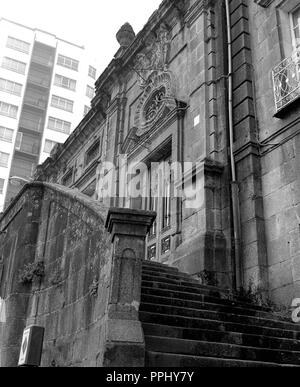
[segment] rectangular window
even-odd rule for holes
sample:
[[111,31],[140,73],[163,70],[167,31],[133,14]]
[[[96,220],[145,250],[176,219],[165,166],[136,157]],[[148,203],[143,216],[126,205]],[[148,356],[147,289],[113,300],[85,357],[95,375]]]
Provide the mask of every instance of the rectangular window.
[[82,193],[90,197],[93,197],[94,193],[95,195],[96,187],[96,180],[94,180],[91,184],[82,191]]
[[63,178],[62,181],[62,185],[67,186],[65,187],[70,187],[72,185],[73,181],[73,167],[72,170],[71,168]]
[[10,36],[8,38],[6,47],[22,52],[28,54],[30,50],[30,43],[14,38]]
[[295,11],[290,13],[290,17],[292,33],[293,47],[295,49],[299,49],[300,47],[300,7],[298,7]]
[[[158,170],[158,166],[154,162],[149,171],[150,194],[150,205],[149,207],[150,211],[157,212],[158,208],[158,195],[159,189],[158,184],[159,186],[158,177],[159,175]],[[156,219],[150,230],[150,237],[155,237],[157,232],[157,221]]]
[[3,194],[4,188],[4,186],[5,180],[0,178],[0,194]]
[[2,63],[2,67],[9,70],[19,73],[24,75],[26,70],[26,63],[21,62],[13,59],[12,58],[4,57]]
[[53,149],[57,143],[58,142],[56,142],[49,140],[46,139],[44,148],[44,152],[50,154]]
[[86,92],[86,96],[92,99],[94,96],[94,88],[88,85],[87,84]]
[[8,166],[9,158],[9,154],[2,152],[0,152],[0,167],[4,167],[7,168]]
[[152,162],[149,171],[149,180],[150,186],[148,190],[150,202],[148,206],[149,210],[157,212],[157,219],[152,228],[150,234],[150,238],[153,237],[158,236],[161,230],[164,231],[171,227],[171,207],[172,185],[172,177],[171,160],[171,156],[170,156],[158,162]]
[[74,102],[70,100],[54,95],[52,97],[51,106],[52,106],[56,108],[64,110],[72,113],[73,111]]
[[4,127],[0,126],[0,140],[3,141],[9,142],[11,143],[13,139],[13,135],[14,131],[11,129]]
[[0,79],[0,90],[5,92],[19,96],[21,96],[22,90],[22,84],[17,83],[12,81],[1,78]]
[[57,74],[55,76],[55,80],[54,84],[57,86],[61,87],[74,91],[76,91],[76,80],[71,79]]
[[58,55],[58,59],[57,64],[64,67],[68,68],[75,71],[78,71],[79,65],[79,61],[62,55]]
[[96,79],[96,69],[94,67],[90,66],[89,65],[89,70],[88,74],[91,78]]
[[86,167],[92,163],[99,155],[100,141],[98,141],[86,152],[85,161],[85,165]]
[[71,123],[63,120],[52,117],[49,117],[48,125],[48,129],[63,133],[69,135],[71,130]]
[[163,179],[163,188],[162,209],[162,228],[165,229],[171,226],[171,180],[172,178],[170,165],[171,163],[171,158],[164,160]]
[[0,101],[0,114],[3,115],[13,118],[17,118],[18,108],[17,106],[5,103],[5,102]]

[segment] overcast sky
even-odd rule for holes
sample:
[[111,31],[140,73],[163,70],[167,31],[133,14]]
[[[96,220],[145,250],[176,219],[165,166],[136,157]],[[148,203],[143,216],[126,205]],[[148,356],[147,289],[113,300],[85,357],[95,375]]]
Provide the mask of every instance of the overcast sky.
[[128,21],[133,27],[136,33],[140,31],[151,15],[158,7],[162,0],[49,0],[1,0],[0,16],[23,24],[33,28],[35,27],[50,32],[63,39],[71,41],[85,46],[91,57],[95,58],[98,69],[98,74],[103,71],[112,58],[119,46],[115,38],[116,33],[121,25]]

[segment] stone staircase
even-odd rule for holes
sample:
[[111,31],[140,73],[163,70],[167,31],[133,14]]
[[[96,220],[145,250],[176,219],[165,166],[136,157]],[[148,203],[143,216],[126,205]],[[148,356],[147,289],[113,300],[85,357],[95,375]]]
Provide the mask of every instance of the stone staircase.
[[140,311],[140,319],[143,325],[146,344],[146,367],[257,367],[300,366],[300,326],[272,314],[269,309],[247,303],[241,298],[231,299],[226,292],[217,288],[202,285],[188,275],[181,273],[176,269],[157,263],[147,261],[143,262],[142,297]]

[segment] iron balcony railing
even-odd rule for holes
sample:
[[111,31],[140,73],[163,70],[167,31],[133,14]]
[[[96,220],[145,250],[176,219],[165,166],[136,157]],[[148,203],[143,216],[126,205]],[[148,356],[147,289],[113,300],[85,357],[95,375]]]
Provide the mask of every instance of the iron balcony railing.
[[273,83],[275,100],[276,108],[276,112],[279,113],[280,111],[300,97],[300,51],[297,51],[290,57],[284,60],[278,65],[273,69]]

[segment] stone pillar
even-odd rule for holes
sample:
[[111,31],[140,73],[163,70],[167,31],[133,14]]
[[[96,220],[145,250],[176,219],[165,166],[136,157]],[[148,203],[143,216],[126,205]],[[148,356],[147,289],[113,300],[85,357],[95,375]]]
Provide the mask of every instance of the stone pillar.
[[113,244],[110,292],[107,314],[106,339],[103,362],[104,367],[136,367],[145,365],[145,345],[143,332],[141,324],[139,320],[139,310],[141,294],[142,268],[142,262],[145,258],[146,248],[145,242],[147,233],[148,233],[156,217],[156,213],[126,209],[110,209],[107,219],[106,227],[111,235]]

